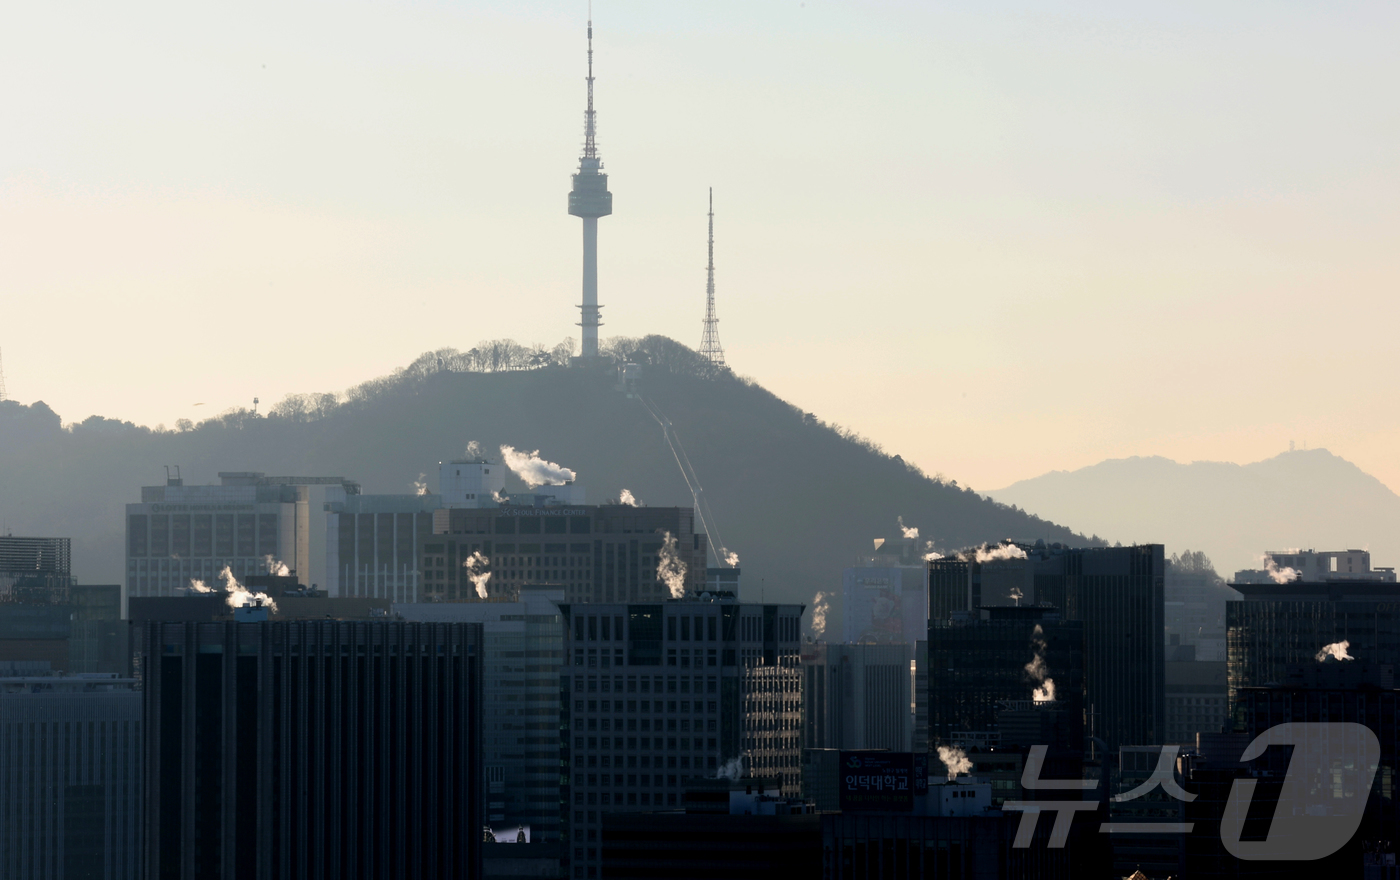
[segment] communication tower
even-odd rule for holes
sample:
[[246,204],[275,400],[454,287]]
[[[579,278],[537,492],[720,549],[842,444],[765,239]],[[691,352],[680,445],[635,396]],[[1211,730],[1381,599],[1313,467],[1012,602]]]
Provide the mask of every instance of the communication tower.
[[593,100],[592,33],[591,15],[587,27],[588,45],[587,106],[585,117],[585,144],[578,171],[573,177],[573,188],[568,197],[568,213],[583,219],[583,267],[581,317],[579,325],[582,329],[581,355],[586,359],[598,356],[598,328],[601,324],[597,294],[597,219],[612,214],[612,195],[607,188],[607,178],[597,153],[595,115]]
[[713,206],[713,192],[711,187],[710,192],[707,280],[706,290],[707,294],[706,314],[703,322],[704,326],[699,353],[716,366],[725,367],[724,351],[720,342],[717,327],[718,322],[715,309],[714,263]]

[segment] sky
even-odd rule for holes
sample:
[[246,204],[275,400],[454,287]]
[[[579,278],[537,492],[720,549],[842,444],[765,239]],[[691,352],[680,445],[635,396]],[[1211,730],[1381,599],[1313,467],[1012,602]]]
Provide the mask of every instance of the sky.
[[[596,0],[594,13],[599,141],[616,213],[600,221],[599,287],[607,336],[658,333],[698,346],[704,309],[706,195],[714,187],[719,331],[731,367],[820,418],[849,427],[929,471],[986,491],[1043,473],[1131,455],[1250,462],[1302,445],[1328,448],[1400,490],[1400,373],[1397,368],[1400,92],[1400,7],[1387,3],[621,2]],[[6,4],[0,12],[0,348],[10,397],[44,401],[70,423],[94,414],[156,426],[301,392],[338,391],[406,364],[424,351],[504,337],[550,345],[577,334],[582,232],[565,204],[583,135],[586,2],[282,3]]]

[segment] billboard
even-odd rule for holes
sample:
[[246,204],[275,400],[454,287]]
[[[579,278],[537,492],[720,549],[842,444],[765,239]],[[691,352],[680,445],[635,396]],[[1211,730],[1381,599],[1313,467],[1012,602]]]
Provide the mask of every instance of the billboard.
[[912,643],[927,638],[926,570],[921,568],[903,566],[893,567],[860,566],[844,569],[842,616],[844,624],[843,641],[850,642],[886,644]]
[[927,782],[928,758],[926,754],[870,750],[844,751],[840,752],[839,804],[841,811],[886,811],[913,812],[915,797],[922,797],[928,793]]

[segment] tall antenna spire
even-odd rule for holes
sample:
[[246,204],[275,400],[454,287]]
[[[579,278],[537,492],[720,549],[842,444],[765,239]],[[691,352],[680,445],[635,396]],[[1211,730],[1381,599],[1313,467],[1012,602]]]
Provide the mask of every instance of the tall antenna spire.
[[591,2],[587,27],[588,48],[587,105],[585,123],[585,139],[584,158],[597,158],[596,142],[595,115],[593,100],[593,89],[594,85],[591,14]]
[[707,283],[706,287],[707,297],[706,315],[699,353],[717,367],[725,367],[724,351],[719,340],[717,328],[718,321],[715,311],[714,256],[713,192],[711,187],[709,194],[709,213]]

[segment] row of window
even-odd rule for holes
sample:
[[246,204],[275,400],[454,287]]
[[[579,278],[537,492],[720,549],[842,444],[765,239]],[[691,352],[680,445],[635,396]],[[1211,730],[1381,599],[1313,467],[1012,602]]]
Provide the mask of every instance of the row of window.
[[[637,693],[640,685],[640,693],[677,693],[686,694],[692,692],[692,677],[671,675],[663,676],[632,675],[624,676],[589,676],[573,676],[574,692],[605,693],[624,693],[624,679],[627,693]],[[716,676],[697,676],[693,677],[694,693],[717,693],[718,680]],[[561,682],[567,687],[569,681],[566,676]]]
[[[666,666],[683,668],[718,667],[720,658],[717,649],[693,649],[693,663],[691,649],[673,649],[667,649],[666,658]],[[624,666],[623,649],[587,649],[575,648],[574,653],[574,666],[590,668],[610,668]],[[634,652],[632,665],[660,665],[658,656],[652,663],[652,657]],[[734,649],[725,649],[724,656],[725,666],[734,666]]]
[[[658,700],[654,704],[656,713],[666,712],[673,714],[677,712],[687,714],[691,712],[692,701],[678,701],[673,700],[665,702]],[[588,712],[624,712],[623,700],[611,701],[602,699],[600,711],[599,701],[589,700],[586,704]],[[717,712],[717,705],[715,701],[704,702],[697,700],[693,703],[695,713],[708,713],[713,714]],[[625,711],[629,713],[639,712],[637,700],[628,700]],[[640,704],[640,712],[649,713],[653,711],[651,701],[643,700]],[[585,710],[585,700],[575,700],[575,710],[581,712]]]
[[[677,732],[686,733],[691,732],[692,720],[687,718],[683,719],[668,718],[664,730],[668,732]],[[609,718],[600,719],[588,718],[586,729],[590,732],[601,731],[606,732],[610,730]],[[694,731],[701,732],[703,728],[709,732],[717,732],[716,719],[694,719]],[[653,723],[651,719],[643,718],[640,722],[640,729],[644,734],[652,729]],[[638,731],[638,718],[627,719],[627,732],[634,732]],[[662,719],[655,719],[654,728],[656,732],[663,732]],[[615,731],[623,731],[622,719],[617,719]]]
[[[586,741],[588,750],[607,749],[650,750],[687,751],[691,750],[692,738],[660,737],[641,737],[639,746],[637,737],[627,737],[625,747],[623,737],[615,737],[611,738],[607,737],[587,737]],[[584,749],[585,737],[575,737],[575,748]],[[694,737],[693,742],[696,749],[704,748],[701,737]],[[717,739],[708,738],[708,748],[713,749],[717,748]]]
[[[597,767],[623,769],[625,760],[627,769],[653,769],[660,770],[664,768],[688,770],[692,769],[692,758],[688,755],[646,756],[633,755],[617,755],[615,761],[608,755],[587,755],[586,760],[587,768],[592,769]],[[705,769],[707,760],[710,769],[716,768],[716,759],[712,756],[708,758],[696,755],[693,760],[695,770]],[[579,768],[585,767],[585,758],[580,755],[578,763]],[[714,739],[709,739],[710,749],[716,748]],[[701,739],[695,739],[696,748],[702,747]]]

